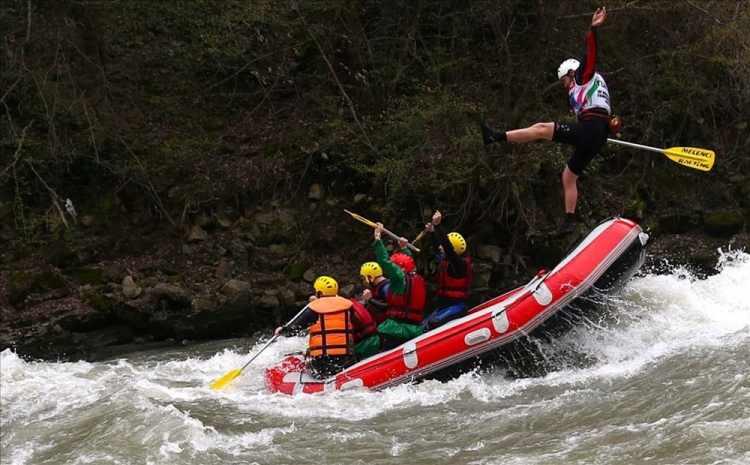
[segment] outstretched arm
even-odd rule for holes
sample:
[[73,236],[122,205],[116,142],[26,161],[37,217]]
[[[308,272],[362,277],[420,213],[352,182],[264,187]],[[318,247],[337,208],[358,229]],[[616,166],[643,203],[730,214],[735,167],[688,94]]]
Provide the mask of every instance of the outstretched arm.
[[576,72],[576,82],[580,85],[587,83],[593,76],[596,70],[597,52],[597,28],[605,22],[607,16],[606,7],[603,7],[596,10],[592,17],[591,26],[585,37],[585,49],[582,63]]

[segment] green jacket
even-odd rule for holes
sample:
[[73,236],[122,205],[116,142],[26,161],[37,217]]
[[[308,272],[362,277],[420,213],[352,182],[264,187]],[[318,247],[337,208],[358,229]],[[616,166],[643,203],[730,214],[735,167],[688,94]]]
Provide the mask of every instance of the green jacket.
[[383,270],[384,276],[390,280],[390,291],[396,294],[403,294],[405,291],[405,275],[403,270],[392,262],[390,261],[388,253],[382,240],[375,240],[373,244],[377,263],[380,265]]

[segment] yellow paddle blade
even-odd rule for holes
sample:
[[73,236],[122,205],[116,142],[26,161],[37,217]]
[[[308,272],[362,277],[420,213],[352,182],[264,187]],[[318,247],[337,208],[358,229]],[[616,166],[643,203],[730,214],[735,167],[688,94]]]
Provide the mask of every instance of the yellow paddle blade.
[[664,149],[663,153],[673,161],[687,167],[703,171],[709,171],[712,169],[715,159],[715,152],[711,150],[701,148],[685,147],[671,147],[673,148]]
[[373,227],[373,228],[377,226],[377,224],[361,216],[350,211],[345,209],[344,211],[350,215],[355,219],[369,226]]
[[240,375],[242,371],[241,369],[233,369],[221,377],[217,379],[210,383],[210,387],[214,390],[218,390],[222,389],[228,385],[229,383]]

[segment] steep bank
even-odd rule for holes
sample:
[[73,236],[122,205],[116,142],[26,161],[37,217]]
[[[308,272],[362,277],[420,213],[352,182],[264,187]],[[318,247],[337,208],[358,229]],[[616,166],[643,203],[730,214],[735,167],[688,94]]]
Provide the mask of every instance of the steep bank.
[[[11,250],[3,252],[0,278],[0,305],[4,324],[0,328],[0,350],[11,346],[20,356],[47,359],[99,359],[158,345],[174,345],[196,340],[246,336],[258,331],[270,332],[273,326],[285,321],[305,303],[316,275],[327,274],[337,277],[346,296],[355,292],[359,264],[372,258],[370,229],[348,219],[338,207],[329,209],[340,213],[337,227],[304,228],[310,212],[338,202],[331,198],[327,201],[309,200],[304,208],[280,207],[246,216],[227,213],[204,219],[178,234],[170,230],[133,228],[111,238],[82,227],[76,236],[54,241],[47,248],[18,259]],[[501,240],[509,234],[498,227],[494,235],[484,237],[475,232],[467,232],[471,254],[476,258],[475,303],[528,280],[539,268],[553,266],[567,251],[569,239],[556,239],[552,233],[527,232],[527,237],[510,247]],[[711,236],[696,227],[680,234],[653,229],[645,271],[669,272],[676,266],[684,266],[700,277],[714,274],[720,248],[748,248],[747,232]],[[419,256],[420,269],[434,272],[428,240]],[[320,214],[332,225],[336,214]]]
[[[479,261],[478,298],[522,281],[563,254],[566,245],[551,239],[561,215],[559,175],[570,151],[553,143],[483,148],[476,123],[480,115],[501,128],[567,118],[564,99],[552,73],[563,56],[578,54],[590,15],[576,2],[453,2],[433,8],[416,1],[384,8],[380,2],[270,2],[188,0],[181,2],[42,2],[13,0],[0,13],[2,45],[0,152],[0,226],[2,277],[0,338],[27,356],[97,357],[105,347],[247,334],[283,320],[302,304],[315,274],[328,273],[353,284],[358,264],[369,256],[370,232],[341,213],[345,207],[384,221],[392,229],[413,238],[434,207],[447,212],[446,224],[466,234]],[[655,267],[662,257],[711,271],[718,246],[746,247],[750,202],[750,139],[746,109],[750,106],[749,5],[697,11],[661,0],[646,10],[628,3],[610,6],[612,17],[601,31],[599,66],[611,88],[615,110],[624,117],[623,139],[666,147],[686,145],[716,149],[718,162],[711,173],[694,172],[656,154],[611,147],[591,164],[581,182],[579,211],[589,228],[611,214],[638,218],[653,235]]]

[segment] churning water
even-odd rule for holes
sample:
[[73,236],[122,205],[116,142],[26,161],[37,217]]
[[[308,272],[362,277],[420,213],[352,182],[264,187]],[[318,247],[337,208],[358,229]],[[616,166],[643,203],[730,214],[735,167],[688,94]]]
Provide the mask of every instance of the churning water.
[[550,344],[544,351],[568,351],[584,357],[589,363],[565,365],[541,378],[511,378],[500,372],[467,374],[448,382],[428,381],[375,392],[351,391],[293,397],[267,394],[262,379],[263,368],[305,345],[303,338],[280,338],[225,390],[217,393],[207,387],[208,381],[244,364],[263,341],[220,341],[179,349],[135,354],[125,358],[104,363],[67,363],[25,362],[8,349],[0,354],[2,411],[0,463],[4,465],[53,464],[408,464],[750,464],[750,254],[735,252],[721,256],[717,274],[701,281],[679,268],[670,274],[638,276],[608,303],[617,316],[606,324],[584,325]]

